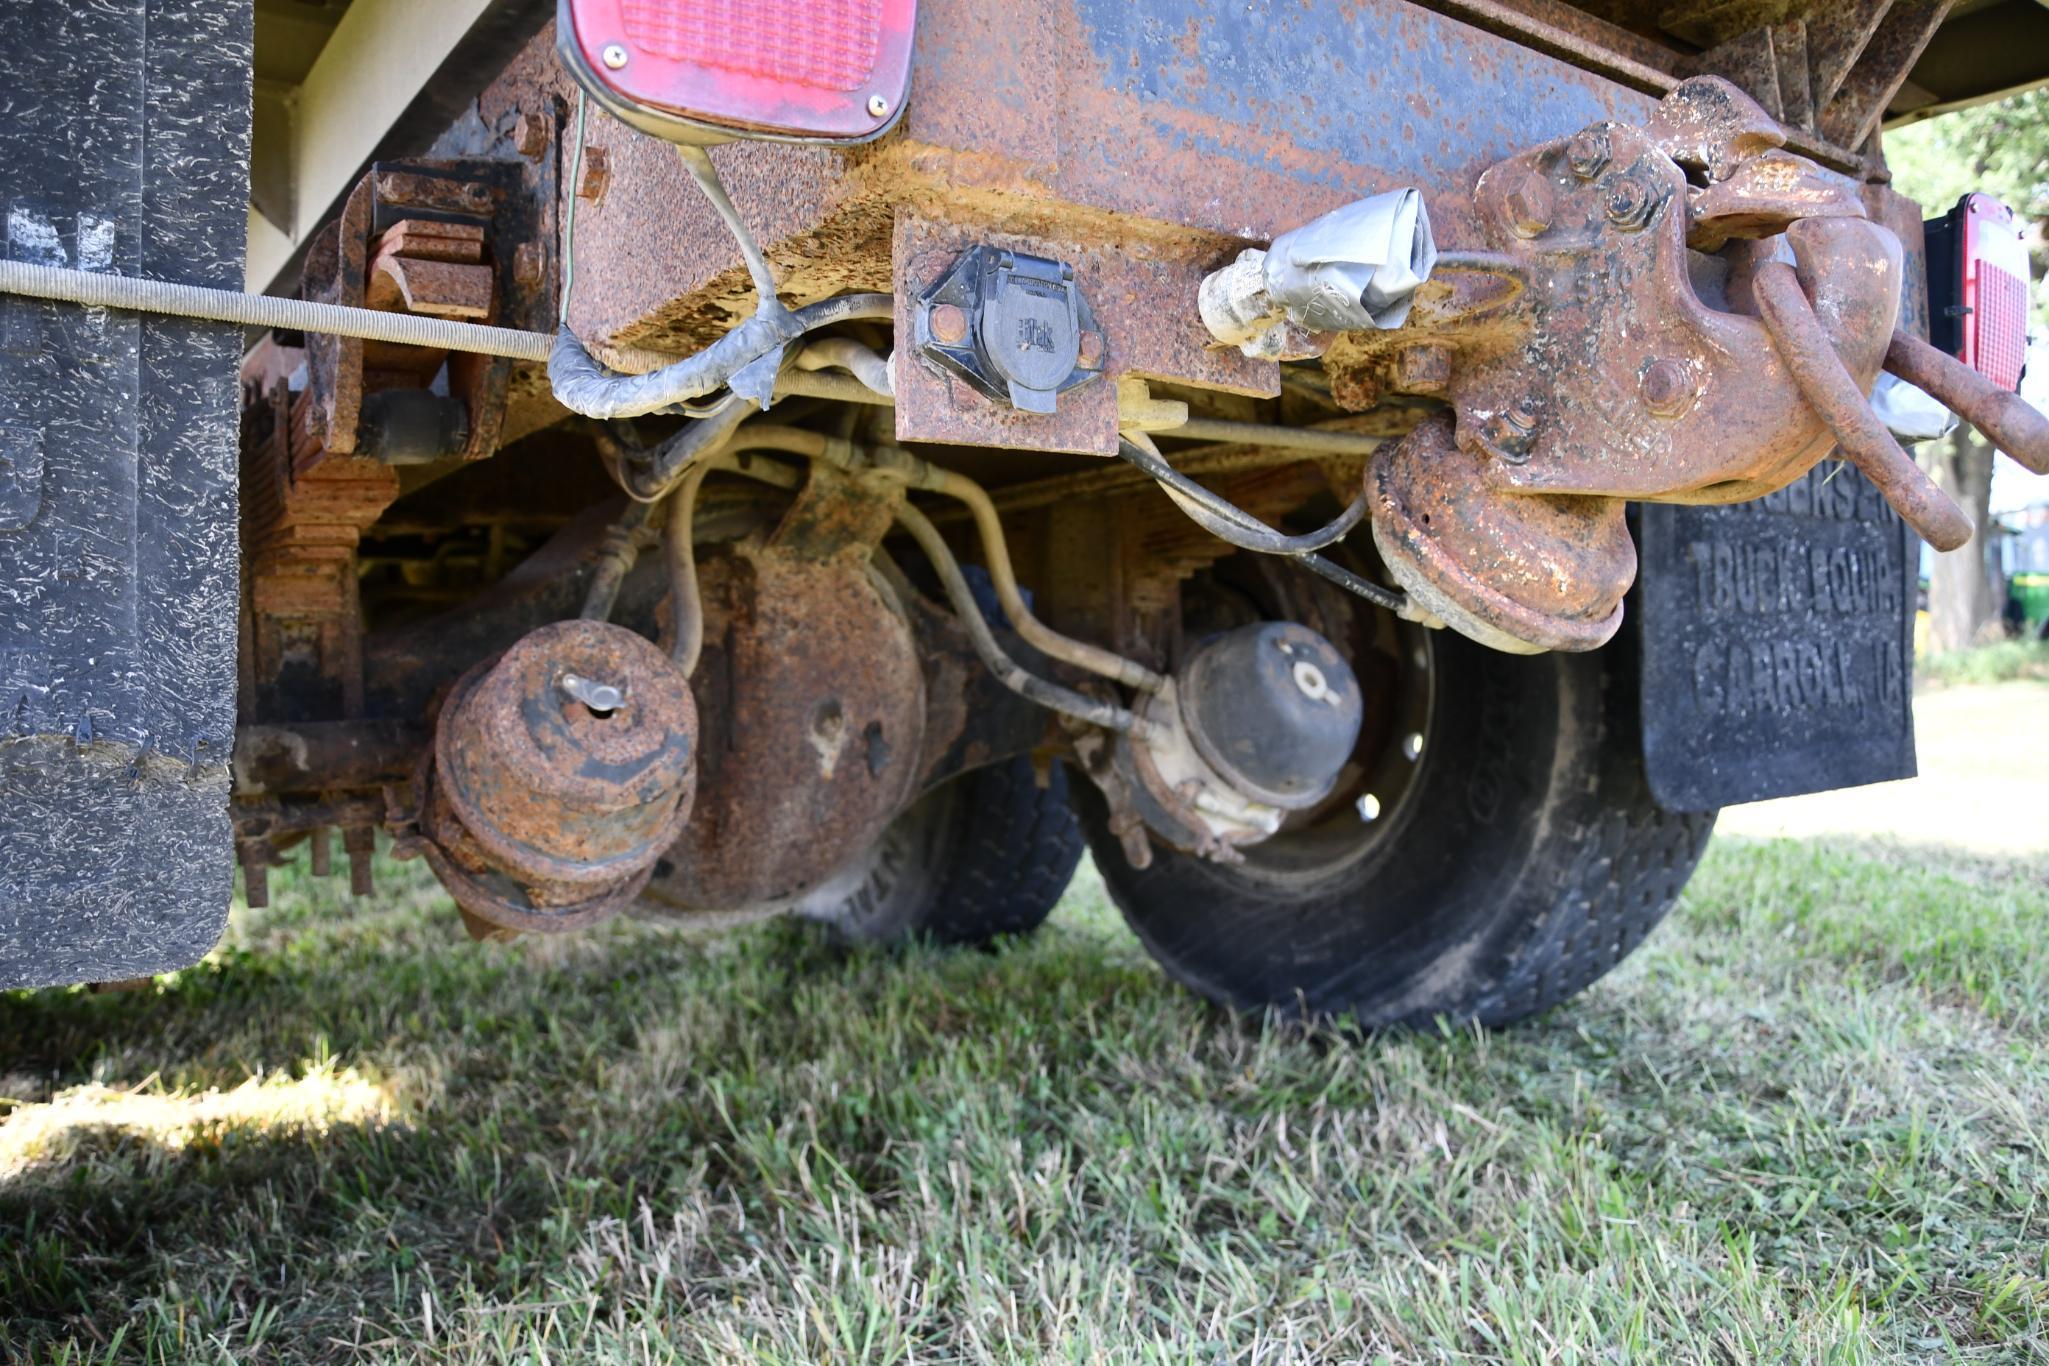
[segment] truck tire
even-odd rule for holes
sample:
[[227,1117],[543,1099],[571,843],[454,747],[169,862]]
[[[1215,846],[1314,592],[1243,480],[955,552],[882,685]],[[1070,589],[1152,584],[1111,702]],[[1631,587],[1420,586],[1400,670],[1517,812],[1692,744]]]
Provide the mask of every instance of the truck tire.
[[798,913],[823,922],[845,943],[882,943],[921,939],[949,945],[982,947],[1000,937],[1031,933],[1043,922],[1070,883],[1084,843],[1070,805],[1065,770],[1055,764],[1046,787],[1039,786],[1031,760],[1021,757],[968,772],[931,791],[893,821],[875,847],[857,865],[799,903]]
[[1396,807],[1367,824],[1356,810],[1343,811],[1353,830],[1283,831],[1230,866],[1155,845],[1149,868],[1132,868],[1094,792],[1082,794],[1083,823],[1107,888],[1136,934],[1171,977],[1205,996],[1233,1007],[1348,1020],[1360,1026],[1421,1025],[1440,1019],[1500,1025],[1536,1013],[1583,989],[1635,949],[1672,906],[1705,847],[1715,815],[1669,813],[1652,800],[1641,761],[1634,667],[1625,641],[1595,654],[1506,655],[1440,630],[1429,634],[1430,704],[1423,731],[1404,740],[1416,769]]

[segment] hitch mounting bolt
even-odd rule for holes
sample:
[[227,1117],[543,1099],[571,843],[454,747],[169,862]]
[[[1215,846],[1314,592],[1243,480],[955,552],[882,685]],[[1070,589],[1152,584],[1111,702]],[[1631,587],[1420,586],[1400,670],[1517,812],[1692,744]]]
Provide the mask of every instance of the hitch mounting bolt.
[[1616,179],[1609,188],[1606,201],[1606,212],[1611,222],[1621,231],[1634,232],[1643,228],[1654,214],[1657,206],[1657,199],[1641,181],[1632,176],[1625,175]]
[[1641,393],[1647,408],[1656,416],[1670,418],[1678,417],[1688,408],[1698,393],[1689,367],[1682,361],[1669,357],[1656,360],[1645,369],[1641,383]]
[[1568,163],[1574,175],[1583,180],[1592,180],[1607,166],[1611,155],[1610,142],[1605,132],[1597,128],[1588,128],[1574,135],[1567,145],[1566,153]]
[[1553,216],[1553,199],[1551,184],[1541,173],[1533,169],[1508,193],[1505,203],[1512,231],[1520,238],[1529,239],[1539,236],[1550,227]]

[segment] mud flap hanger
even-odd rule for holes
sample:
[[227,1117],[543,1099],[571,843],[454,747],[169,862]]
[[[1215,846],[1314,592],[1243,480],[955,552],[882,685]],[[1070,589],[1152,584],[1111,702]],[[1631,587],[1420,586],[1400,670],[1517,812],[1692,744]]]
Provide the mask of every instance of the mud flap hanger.
[[1882,367],[1930,391],[2031,470],[2049,470],[2049,420],[1896,326],[1902,283],[1902,247],[1890,231],[1867,218],[1856,184],[1784,151],[1778,124],[1728,82],[1705,76],[1679,85],[1643,127],[1603,122],[1495,165],[1479,179],[1473,201],[1492,251],[1445,254],[1399,330],[1345,333],[1325,363],[1366,375],[1365,383],[1442,394],[1451,409],[1375,455],[1366,475],[1377,545],[1393,576],[1425,607],[1465,634],[1502,650],[1593,649],[1615,634],[1637,561],[1623,517],[1625,500],[1726,504],[1780,489],[1835,450],[1869,476],[1905,520],[1941,550],[1969,541],[1970,522],[1896,444],[1866,399]]

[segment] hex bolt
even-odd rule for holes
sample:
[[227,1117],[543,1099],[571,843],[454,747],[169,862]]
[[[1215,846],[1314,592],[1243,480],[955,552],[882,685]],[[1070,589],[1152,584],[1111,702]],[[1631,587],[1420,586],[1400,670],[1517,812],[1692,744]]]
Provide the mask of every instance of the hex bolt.
[[1400,352],[1397,361],[1396,387],[1402,392],[1420,395],[1438,395],[1448,389],[1451,373],[1451,355],[1446,347],[1435,345],[1411,346]]
[[268,849],[263,842],[255,840],[237,842],[237,857],[243,877],[245,903],[252,909],[263,909],[269,906],[268,868]]
[[1623,176],[1615,180],[1608,190],[1606,201],[1606,212],[1611,222],[1621,231],[1632,232],[1642,229],[1655,213],[1656,201],[1650,190],[1639,180],[1630,176]]
[[328,828],[319,826],[308,834],[309,860],[309,870],[313,876],[325,878],[332,875],[331,847]]
[[626,48],[622,45],[616,43],[606,45],[601,51],[601,60],[606,67],[613,70],[619,70],[627,65],[629,58]]
[[1511,230],[1520,238],[1528,239],[1537,237],[1550,228],[1554,211],[1552,188],[1547,178],[1535,170],[1530,170],[1506,196],[1505,205]]
[[1606,131],[1598,127],[1590,127],[1574,135],[1568,143],[1566,150],[1568,164],[1574,175],[1583,180],[1592,180],[1606,168],[1611,156],[1611,147]]
[[947,345],[957,345],[965,342],[968,334],[968,317],[960,306],[948,303],[941,303],[931,308],[928,318],[930,334],[935,341]]
[[351,896],[368,897],[374,894],[372,863],[375,846],[375,828],[367,826],[350,827],[344,831],[343,842],[349,863]]
[[513,137],[515,147],[521,155],[530,159],[537,159],[548,149],[551,133],[550,120],[532,112],[523,112],[519,116],[515,126]]
[[1646,407],[1655,415],[1666,418],[1678,417],[1690,406],[1698,391],[1691,369],[1683,361],[1673,358],[1661,358],[1651,363],[1644,371],[1641,382],[1641,391]]
[[545,256],[542,246],[537,242],[523,242],[515,248],[513,271],[515,282],[525,288],[534,288],[541,284],[544,278]]
[[1488,435],[1495,448],[1509,463],[1520,464],[1528,460],[1533,444],[1539,415],[1534,401],[1525,396],[1497,414],[1488,425]]
[[869,97],[866,105],[867,111],[873,118],[882,119],[890,113],[891,103],[882,94],[874,94]]
[[584,149],[583,154],[584,164],[582,176],[576,191],[579,198],[596,201],[603,197],[609,181],[609,158],[607,150],[602,147],[591,146]]

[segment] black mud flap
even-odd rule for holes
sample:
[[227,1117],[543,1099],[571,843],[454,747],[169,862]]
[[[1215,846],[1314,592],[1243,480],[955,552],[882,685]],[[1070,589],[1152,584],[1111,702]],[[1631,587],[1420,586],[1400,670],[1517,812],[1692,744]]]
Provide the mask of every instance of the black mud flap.
[[[236,467],[238,329],[0,296],[0,988],[119,979],[187,966],[212,948],[223,928],[233,872],[228,763],[234,734],[238,587]],[[240,289],[247,212],[251,41],[251,0],[98,0],[94,3],[13,3],[0,12],[0,220],[11,259]]]
[[1633,605],[1642,639],[1641,677],[1645,763],[1652,793],[1668,810],[1689,811],[1908,777],[1917,772],[1911,708],[1912,629],[1917,597],[1919,541],[1861,474],[1848,465],[1826,461],[1797,482],[1761,500],[1729,506],[1646,505],[1639,510],[1640,574]]

